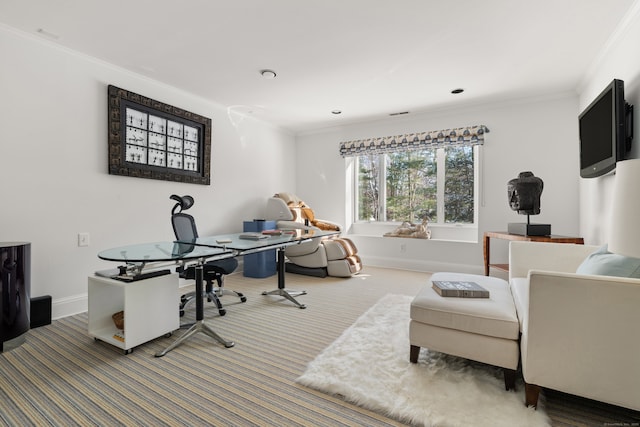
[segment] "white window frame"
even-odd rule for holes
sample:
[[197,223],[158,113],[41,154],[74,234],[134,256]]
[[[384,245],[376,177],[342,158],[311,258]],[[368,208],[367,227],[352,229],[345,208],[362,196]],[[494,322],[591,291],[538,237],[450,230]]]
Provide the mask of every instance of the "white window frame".
[[[444,148],[437,148],[436,158],[438,163],[437,174],[437,196],[438,222],[430,222],[428,226],[432,233],[432,239],[458,241],[467,241],[478,242],[478,232],[479,210],[481,205],[483,185],[482,160],[482,146],[476,144],[473,148],[474,160],[474,216],[472,224],[462,223],[444,223],[444,202],[445,170],[444,166],[445,158]],[[379,236],[397,227],[401,222],[385,221],[376,221],[358,220],[358,164],[358,160],[355,156],[349,160],[353,166],[346,169],[350,175],[347,180],[351,186],[351,196],[350,201],[353,221],[351,232],[357,234]],[[386,166],[379,175],[380,198],[386,201]],[[385,209],[384,203],[379,209]],[[383,216],[381,211],[379,217]]]

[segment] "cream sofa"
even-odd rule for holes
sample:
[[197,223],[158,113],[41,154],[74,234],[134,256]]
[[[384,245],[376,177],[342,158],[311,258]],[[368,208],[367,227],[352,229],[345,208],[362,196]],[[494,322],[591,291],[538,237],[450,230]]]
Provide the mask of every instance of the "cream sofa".
[[520,347],[522,370],[525,383],[527,405],[536,406],[540,387],[548,388],[640,411],[640,279],[593,275],[575,274],[578,268],[588,256],[597,250],[597,246],[513,241],[509,245],[509,280],[520,325],[521,337]]

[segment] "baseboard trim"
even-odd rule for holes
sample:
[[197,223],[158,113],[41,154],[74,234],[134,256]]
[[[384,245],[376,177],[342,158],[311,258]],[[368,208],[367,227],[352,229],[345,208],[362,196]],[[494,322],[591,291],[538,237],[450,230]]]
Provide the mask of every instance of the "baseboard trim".
[[85,312],[88,310],[88,296],[86,293],[79,295],[52,300],[52,320],[58,319],[66,317]]
[[484,275],[484,270],[482,266],[460,264],[456,263],[448,263],[428,261],[424,261],[412,259],[401,259],[395,258],[391,259],[383,257],[371,256],[364,256],[360,254],[364,267],[369,266],[416,271],[432,272],[441,272],[443,271]]

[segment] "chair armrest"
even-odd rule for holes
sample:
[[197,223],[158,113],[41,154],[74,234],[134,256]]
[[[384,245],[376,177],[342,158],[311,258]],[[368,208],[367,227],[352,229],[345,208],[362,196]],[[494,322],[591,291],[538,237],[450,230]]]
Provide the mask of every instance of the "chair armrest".
[[294,221],[277,221],[277,228],[287,230],[285,229],[296,230],[320,230],[316,227],[312,226],[308,226],[302,223]]
[[528,319],[523,324],[521,347],[523,374],[526,382],[630,408],[640,409],[640,365],[637,360],[640,353],[640,339],[637,328],[640,324],[640,279],[633,279],[603,276],[593,276],[532,270],[529,275],[529,302]]
[[574,273],[578,267],[587,256],[595,251],[599,247],[595,246],[560,243],[517,241],[511,241],[509,247],[509,279],[516,277],[527,277],[529,270],[538,270]]
[[329,225],[336,227],[338,230],[338,231],[342,232],[343,230],[343,228],[341,224],[332,221],[316,218],[316,221]]

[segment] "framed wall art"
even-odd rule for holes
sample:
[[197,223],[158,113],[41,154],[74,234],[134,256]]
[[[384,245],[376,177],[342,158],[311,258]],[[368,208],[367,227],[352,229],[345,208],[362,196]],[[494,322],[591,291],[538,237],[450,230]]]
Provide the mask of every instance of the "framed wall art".
[[109,174],[208,185],[210,184],[211,146],[211,119],[184,110],[111,85],[108,85],[108,122]]

